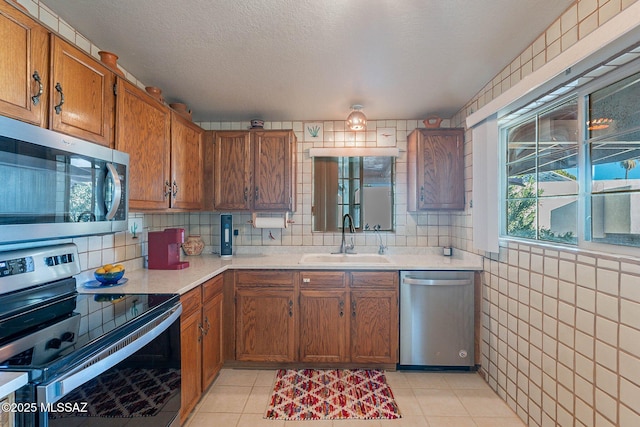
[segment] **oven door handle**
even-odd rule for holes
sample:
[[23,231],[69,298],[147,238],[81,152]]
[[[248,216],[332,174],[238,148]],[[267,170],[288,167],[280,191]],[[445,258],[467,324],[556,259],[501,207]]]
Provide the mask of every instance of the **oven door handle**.
[[78,387],[109,369],[132,355],[152,341],[179,319],[182,309],[180,304],[153,320],[151,326],[147,324],[128,334],[94,356],[83,362],[81,366],[48,383],[37,386],[37,399],[39,404],[54,403]]

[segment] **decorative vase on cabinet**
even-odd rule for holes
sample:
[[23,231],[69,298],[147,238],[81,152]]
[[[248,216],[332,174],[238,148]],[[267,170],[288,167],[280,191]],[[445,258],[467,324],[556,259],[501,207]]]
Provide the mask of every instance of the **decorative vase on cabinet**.
[[189,256],[196,256],[201,254],[203,250],[205,245],[200,235],[189,235],[186,239],[182,246],[184,253]]

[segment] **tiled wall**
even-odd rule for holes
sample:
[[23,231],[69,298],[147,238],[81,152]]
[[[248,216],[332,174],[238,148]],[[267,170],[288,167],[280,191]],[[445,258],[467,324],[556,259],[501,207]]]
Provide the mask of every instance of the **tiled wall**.
[[[487,257],[482,290],[482,371],[489,383],[530,426],[640,426],[640,309],[640,260],[533,244],[503,243],[499,254]],[[464,119],[556,56],[637,0],[579,0],[559,17],[537,40],[491,81],[450,120],[451,126],[464,127]],[[140,262],[147,230],[183,226],[190,232],[202,234],[208,246],[217,246],[218,214],[196,213],[192,214],[131,214],[143,218],[145,229],[140,238],[133,240],[130,233],[75,239],[80,247],[83,268],[93,268],[102,263],[114,261]],[[293,218],[296,222],[274,241],[248,226],[248,215],[234,215],[235,227],[240,229],[239,244],[249,246],[337,246],[337,235],[310,233],[311,161],[304,152],[309,146],[302,136],[304,122],[266,123],[270,128],[294,128],[300,142],[298,158],[298,209]],[[396,198],[397,233],[386,233],[387,244],[398,248],[449,244],[473,252],[471,211],[468,206],[464,213],[411,215],[406,212],[402,195]],[[98,49],[44,6],[30,0],[19,0],[35,16],[96,56]],[[406,134],[420,123],[413,120],[372,122],[373,126],[396,127],[399,147],[406,143]],[[326,145],[350,143],[341,129],[343,122],[323,122]],[[467,130],[465,148],[465,184],[467,200],[471,200],[472,148],[471,132]],[[201,124],[208,129],[245,129],[250,123],[214,123]],[[396,185],[400,193],[406,172],[405,159],[400,157]],[[360,245],[372,244],[361,235]],[[363,142],[374,142],[365,134]],[[135,83],[135,76],[126,76]]]
[[[310,122],[295,121],[287,122],[265,122],[265,129],[293,129],[298,140],[297,149],[297,211],[289,218],[295,222],[285,229],[255,229],[249,224],[251,214],[237,214],[233,215],[234,229],[238,229],[239,235],[234,242],[234,247],[262,246],[262,250],[269,250],[269,247],[280,246],[312,247],[325,246],[335,250],[340,245],[341,233],[312,233],[312,172],[313,162],[307,153],[310,147],[361,147],[392,146],[400,148],[400,157],[396,159],[394,220],[395,232],[381,232],[384,243],[391,251],[409,247],[445,246],[450,244],[450,213],[409,213],[406,209],[406,153],[407,135],[414,129],[425,125],[419,120],[380,120],[368,122],[366,131],[357,132],[345,130],[345,121],[313,121],[323,128],[322,139],[310,141],[305,139],[304,129]],[[201,234],[207,245],[211,245],[214,249],[219,247],[219,230],[220,226],[219,213],[191,214],[190,232]],[[206,122],[198,124],[208,130],[242,130],[250,127],[250,122]],[[354,242],[359,251],[377,251],[377,237],[372,233],[358,233]],[[377,136],[377,128],[385,128],[386,133],[395,134],[395,142],[379,142]],[[442,126],[446,126],[448,122],[444,121]]]
[[[640,323],[640,257],[620,257],[549,246],[501,241],[500,254],[486,254],[482,299],[482,372],[489,383],[529,426],[611,426],[634,427],[640,425]],[[579,0],[559,17],[534,43],[491,81],[451,119],[452,126],[463,126],[467,116],[485,105],[636,1],[632,0]],[[473,251],[471,211],[467,209],[464,213],[452,214],[452,246]],[[471,201],[472,149],[483,149],[474,146],[468,129],[465,140],[466,189],[467,199]]]

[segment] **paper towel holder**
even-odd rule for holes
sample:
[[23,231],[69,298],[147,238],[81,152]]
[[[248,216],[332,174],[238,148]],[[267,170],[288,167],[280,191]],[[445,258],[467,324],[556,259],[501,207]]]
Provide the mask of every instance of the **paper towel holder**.
[[[289,224],[293,224],[296,221],[289,219],[289,212],[285,212],[284,215],[283,221],[284,227],[279,227],[282,228],[287,228]],[[253,228],[257,228],[256,225],[256,221],[259,217],[257,212],[253,212],[252,215],[252,219],[247,222],[250,224],[252,224]],[[271,217],[260,217],[263,218],[273,218]]]

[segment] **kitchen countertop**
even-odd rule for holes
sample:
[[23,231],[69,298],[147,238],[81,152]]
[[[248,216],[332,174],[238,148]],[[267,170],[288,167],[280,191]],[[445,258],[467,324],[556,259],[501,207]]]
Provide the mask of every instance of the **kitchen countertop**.
[[93,289],[86,288],[82,285],[92,278],[92,271],[82,273],[78,277],[78,289],[85,293],[185,293],[209,279],[229,269],[279,269],[312,270],[374,270],[378,271],[421,270],[483,270],[483,258],[474,254],[456,250],[453,256],[446,257],[435,251],[427,251],[421,254],[391,254],[385,255],[391,262],[386,264],[362,265],[353,264],[317,263],[301,264],[300,260],[304,253],[236,254],[231,259],[221,259],[219,255],[205,254],[182,258],[190,263],[188,268],[181,270],[151,270],[142,268],[133,270],[127,270],[125,276],[129,280],[123,285]]
[[28,383],[28,374],[25,372],[0,372],[0,399],[12,393],[24,385]]

